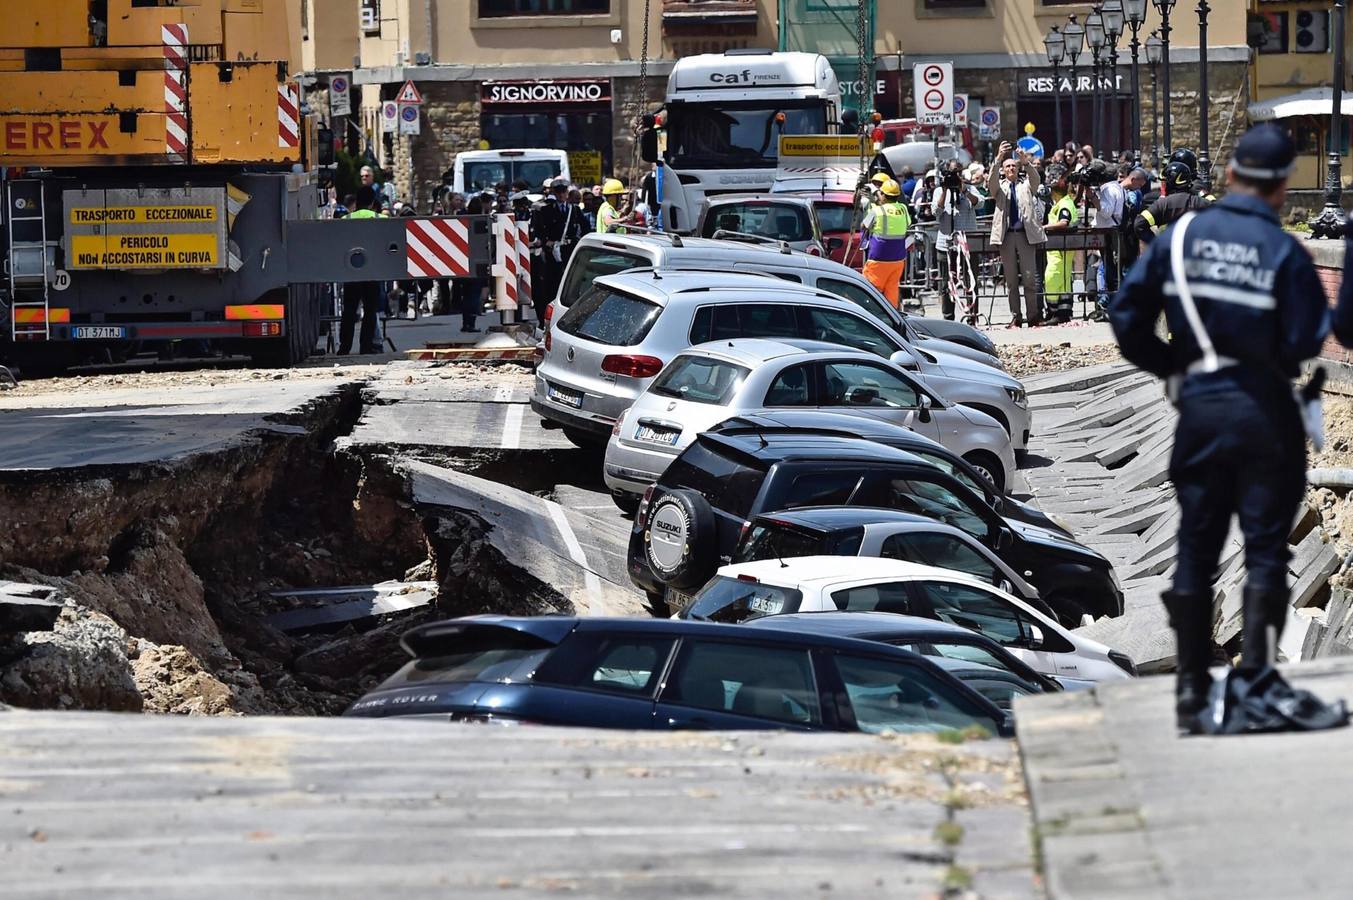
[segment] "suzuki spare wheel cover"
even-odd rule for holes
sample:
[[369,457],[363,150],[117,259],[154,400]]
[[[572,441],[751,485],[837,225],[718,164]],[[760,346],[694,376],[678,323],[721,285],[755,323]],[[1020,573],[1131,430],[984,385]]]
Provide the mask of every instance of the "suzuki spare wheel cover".
[[655,505],[649,519],[647,549],[650,563],[662,576],[671,575],[679,569],[687,553],[691,526],[687,513],[682,504],[674,499],[664,498]]

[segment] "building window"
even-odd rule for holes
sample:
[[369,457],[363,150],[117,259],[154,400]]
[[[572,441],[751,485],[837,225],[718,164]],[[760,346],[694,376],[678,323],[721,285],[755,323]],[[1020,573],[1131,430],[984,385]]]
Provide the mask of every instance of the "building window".
[[611,0],[478,0],[479,16],[485,18],[519,16],[552,15],[604,14],[610,13]]
[[1262,54],[1284,54],[1288,52],[1288,29],[1289,19],[1287,11],[1277,13],[1264,13],[1260,14],[1267,20],[1267,35],[1258,52]]
[[927,10],[941,11],[952,9],[965,9],[982,8],[986,6],[986,0],[925,0],[925,6]]

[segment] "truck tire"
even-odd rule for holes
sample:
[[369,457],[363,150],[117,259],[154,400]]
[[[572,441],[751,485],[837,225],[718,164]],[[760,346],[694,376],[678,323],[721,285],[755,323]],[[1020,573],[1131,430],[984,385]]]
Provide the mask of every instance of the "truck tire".
[[291,288],[286,304],[286,336],[254,342],[258,349],[251,349],[251,358],[256,365],[263,367],[288,368],[302,363],[311,353],[317,339],[318,313],[313,291],[310,285],[302,285]]
[[643,533],[645,557],[657,580],[677,590],[692,591],[702,586],[717,570],[716,523],[714,512],[702,495],[692,490],[682,489],[664,494],[650,505]]

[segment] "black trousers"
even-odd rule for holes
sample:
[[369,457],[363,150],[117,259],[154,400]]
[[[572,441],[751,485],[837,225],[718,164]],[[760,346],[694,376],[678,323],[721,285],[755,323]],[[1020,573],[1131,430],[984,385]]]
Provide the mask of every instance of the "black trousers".
[[533,257],[533,274],[539,269],[539,279],[533,286],[532,303],[537,323],[543,323],[546,309],[557,294],[565,266],[564,262],[556,262],[551,251],[547,250],[539,257]]
[[1290,557],[1287,539],[1305,488],[1305,439],[1300,414],[1289,384],[1276,374],[1234,366],[1215,373],[1188,376],[1179,396],[1179,419],[1169,468],[1181,511],[1174,587],[1177,592],[1208,597],[1233,514],[1237,515],[1244,540],[1248,587],[1287,592],[1287,570]]
[[343,304],[340,331],[339,353],[350,353],[360,307],[361,313],[360,353],[380,353],[381,347],[375,343],[376,328],[381,300],[380,282],[360,282],[347,284],[344,289]]
[[456,311],[460,313],[462,320],[461,327],[464,332],[476,328],[476,318],[482,311],[482,293],[485,282],[478,279],[458,279],[455,283],[458,289]]

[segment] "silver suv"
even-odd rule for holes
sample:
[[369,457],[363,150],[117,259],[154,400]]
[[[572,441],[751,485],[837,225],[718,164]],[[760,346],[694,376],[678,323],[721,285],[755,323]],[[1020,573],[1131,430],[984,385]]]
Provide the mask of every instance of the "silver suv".
[[584,237],[571,256],[557,296],[549,308],[548,317],[557,318],[590,287],[595,278],[638,268],[663,268],[761,274],[827,291],[855,302],[910,341],[933,351],[960,355],[1001,369],[995,346],[987,334],[963,322],[905,314],[895,309],[861,273],[831,260],[796,252],[783,252],[776,247],[732,241],[682,237],[664,233],[629,234],[591,234]]
[[913,373],[929,388],[950,402],[961,403],[992,416],[1007,430],[1017,451],[1027,445],[1031,420],[1022,384],[1004,373],[959,357],[943,357],[920,350],[856,305],[833,294],[799,285],[772,281],[762,276],[664,270],[637,270],[595,279],[593,289],[581,297],[547,332],[544,358],[537,370],[531,407],[545,419],[563,426],[568,437],[581,444],[600,445],[607,440],[616,421],[674,356],[694,344],[745,337],[794,338],[823,341],[865,351],[888,359]]

